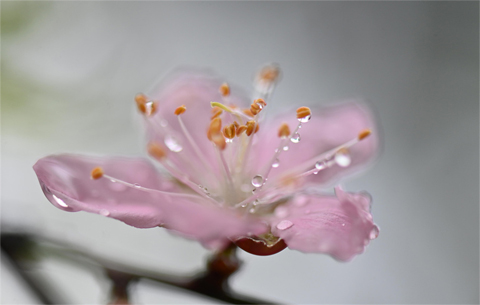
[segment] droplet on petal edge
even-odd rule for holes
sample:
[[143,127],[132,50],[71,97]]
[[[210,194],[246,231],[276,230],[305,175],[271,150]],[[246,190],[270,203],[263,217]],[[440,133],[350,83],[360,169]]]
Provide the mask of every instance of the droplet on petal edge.
[[105,209],[101,209],[99,212],[100,215],[105,216],[106,216],[106,217],[110,215],[110,212],[109,211]]
[[57,195],[52,194],[52,196],[59,205],[63,207],[68,208],[68,205],[61,199],[56,196]]
[[283,220],[277,224],[276,227],[279,230],[285,230],[290,228],[294,225],[291,221],[287,220]]
[[307,122],[311,119],[311,115],[308,115],[302,118],[298,118],[298,121],[302,123],[306,123]]
[[272,167],[275,168],[279,167],[280,162],[278,158],[277,159],[276,158],[272,164]]
[[378,226],[374,225],[370,233],[369,234],[369,239],[372,240],[377,238],[379,234],[379,230]]

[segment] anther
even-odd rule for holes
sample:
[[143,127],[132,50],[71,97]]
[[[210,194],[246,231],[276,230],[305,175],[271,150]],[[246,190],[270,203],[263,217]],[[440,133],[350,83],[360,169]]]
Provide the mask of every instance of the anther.
[[229,139],[233,139],[235,137],[236,133],[236,128],[234,124],[230,124],[232,125],[225,126],[223,130],[223,133],[225,137]]
[[243,109],[243,111],[242,109],[243,113],[249,117],[253,117],[254,115],[255,114],[251,112],[251,109]]
[[362,130],[358,135],[358,140],[362,140],[369,136],[371,134],[371,130],[369,129],[364,129],[366,130]]
[[178,116],[179,115],[185,112],[186,110],[186,106],[184,105],[183,105],[179,106],[179,107],[175,109],[174,114]]
[[154,142],[150,142],[147,147],[147,150],[150,155],[154,158],[160,161],[164,159],[166,159],[165,158],[167,154],[165,149],[159,144]]
[[255,133],[258,132],[259,128],[259,124],[252,120],[253,121],[248,121],[246,124],[246,128],[247,126],[246,132],[247,136],[249,136],[253,134],[255,131]]
[[297,119],[302,119],[309,118],[310,115],[311,117],[311,112],[310,108],[306,107],[299,107],[296,112],[297,112]]
[[221,118],[217,117],[218,118],[214,118],[210,123],[209,130],[208,128],[207,135],[208,139],[212,141],[212,136],[215,134],[220,133],[222,124],[222,122]]
[[247,126],[243,125],[239,126],[236,130],[236,134],[238,138],[243,132],[245,132],[247,130]]
[[223,112],[224,111],[220,108],[216,106],[212,108],[212,115],[210,119],[212,120],[220,116]]
[[137,105],[138,110],[142,113],[148,116],[149,116],[155,113],[157,109],[157,103],[152,101],[148,101],[148,97],[143,94],[137,94],[135,97],[135,101]]
[[253,102],[256,104],[262,109],[263,108],[267,105],[265,101],[263,99],[259,98],[260,99],[257,99]]
[[289,124],[283,123],[279,128],[278,132],[278,136],[281,138],[287,138],[290,134],[290,129],[288,125]]
[[278,79],[280,74],[280,70],[278,66],[271,64],[273,65],[268,65],[262,68],[259,72],[257,77],[261,80],[267,82],[274,82]]
[[230,88],[228,84],[227,83],[223,83],[220,87],[219,90],[222,96],[225,97],[230,95]]
[[226,147],[226,142],[224,137],[222,133],[220,132],[216,132],[211,134],[211,140],[220,150],[224,150]]
[[144,94],[140,93],[135,96],[135,100],[137,104],[145,104],[147,102],[147,98]]
[[102,178],[104,174],[103,169],[100,167],[95,167],[91,172],[91,179],[96,180]]

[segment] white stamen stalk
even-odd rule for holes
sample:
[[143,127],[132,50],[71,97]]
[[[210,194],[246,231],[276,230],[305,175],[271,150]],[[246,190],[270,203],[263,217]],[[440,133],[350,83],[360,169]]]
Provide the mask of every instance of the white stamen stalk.
[[160,190],[143,187],[137,184],[132,184],[122,180],[116,178],[106,174],[103,174],[103,177],[108,179],[113,182],[118,183],[119,183],[128,187],[151,193],[155,193],[168,195],[173,196],[187,197],[191,197],[193,199],[198,199],[198,196],[194,195],[195,194],[175,193]]
[[197,156],[202,163],[205,168],[207,173],[209,173],[212,171],[209,171],[210,167],[208,162],[205,156],[200,149],[196,143],[187,129],[180,114],[177,117],[181,128],[185,136],[189,142]]

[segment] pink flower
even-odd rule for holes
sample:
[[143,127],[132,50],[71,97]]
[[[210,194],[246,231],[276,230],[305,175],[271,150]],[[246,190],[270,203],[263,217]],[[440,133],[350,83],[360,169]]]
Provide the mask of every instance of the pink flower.
[[370,212],[370,197],[365,193],[352,194],[335,187],[335,195],[321,193],[310,187],[329,187],[341,177],[355,172],[373,159],[379,145],[371,117],[359,103],[349,102],[322,109],[298,108],[297,112],[291,112],[267,122],[265,115],[270,105],[270,99],[280,71],[274,66],[266,66],[256,77],[254,95],[250,107],[234,89],[214,78],[198,73],[176,75],[148,95],[137,95],[136,102],[145,122],[148,140],[147,149],[151,157],[160,163],[164,170],[160,171],[149,161],[143,158],[97,157],[64,154],[49,156],[39,160],[34,167],[45,195],[57,207],[68,212],[86,211],[117,219],[139,228],[164,227],[188,238],[197,240],[209,248],[220,248],[232,241],[247,251],[261,255],[273,254],[287,247],[304,252],[326,253],[338,260],[346,261],[363,252],[366,245],[378,235],[378,228],[373,222]]

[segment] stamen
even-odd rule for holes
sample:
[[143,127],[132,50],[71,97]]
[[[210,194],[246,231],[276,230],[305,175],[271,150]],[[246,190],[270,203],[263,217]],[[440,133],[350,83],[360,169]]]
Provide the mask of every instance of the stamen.
[[224,126],[223,132],[225,137],[229,139],[233,139],[235,137],[236,133],[236,128],[234,124],[232,124],[225,127]]
[[149,101],[147,97],[143,94],[137,94],[135,97],[135,101],[137,105],[137,107],[139,111],[147,116],[151,116],[152,115],[156,112],[157,108],[157,103],[153,101]]
[[91,174],[91,179],[96,180],[101,178],[104,174],[103,169],[100,167],[94,167],[96,168],[92,169]]
[[178,116],[186,111],[186,106],[184,105],[183,105],[179,106],[179,107],[175,109],[174,114]]
[[[97,178],[93,178],[95,179],[99,179],[103,177],[109,179],[110,181],[122,184],[128,187],[151,193],[156,193],[174,196],[189,197],[191,197],[198,200],[198,196],[191,194],[179,193],[175,193],[153,189],[148,188],[140,186],[139,184],[132,184],[122,180],[103,173],[103,171],[101,167],[97,167],[92,170],[92,178],[93,176],[93,172],[96,171],[100,170],[103,174]],[[212,198],[207,197],[211,200]]]
[[240,136],[243,132],[247,130],[247,126],[243,125],[242,125],[238,127],[236,131],[236,132],[237,137],[241,137]]
[[272,64],[264,67],[260,70],[257,76],[257,79],[264,82],[268,82],[272,83],[277,81],[280,75],[280,70],[278,66],[274,64]]
[[311,117],[311,112],[310,108],[306,107],[299,107],[296,112],[297,112],[297,118],[301,123],[305,123],[309,121]]
[[166,158],[167,154],[165,149],[159,144],[154,142],[150,142],[147,146],[147,150],[150,155],[154,158],[159,161],[163,161]]
[[210,123],[209,128],[207,132],[207,137],[210,141],[214,141],[212,139],[212,135],[220,132],[222,124],[222,122],[221,118],[217,117],[218,118],[214,118]]
[[256,115],[266,106],[266,104],[264,100],[260,98],[261,99],[257,99],[251,104],[250,109],[249,108],[251,114]]
[[280,127],[278,131],[278,137],[283,138],[287,138],[290,134],[290,129],[287,123],[283,123]]
[[371,130],[370,129],[366,129],[362,131],[358,134],[358,140],[362,140],[369,136],[371,134]]
[[216,106],[212,108],[212,115],[210,119],[212,120],[220,116],[223,112],[224,111],[220,108]]
[[216,132],[211,134],[211,140],[220,150],[224,150],[226,147],[226,143],[225,138],[221,132]]
[[223,83],[220,87],[219,90],[222,96],[225,97],[230,95],[230,88],[228,84],[227,83]]
[[253,134],[253,133],[257,133],[259,130],[259,124],[256,122],[252,120],[250,122],[249,120],[246,124],[247,129],[246,130],[246,135],[249,136]]
[[218,102],[210,102],[212,108],[217,107],[218,107],[227,112],[235,115],[239,115],[247,120],[250,120],[251,118],[241,111],[238,110],[238,109],[230,107]]

